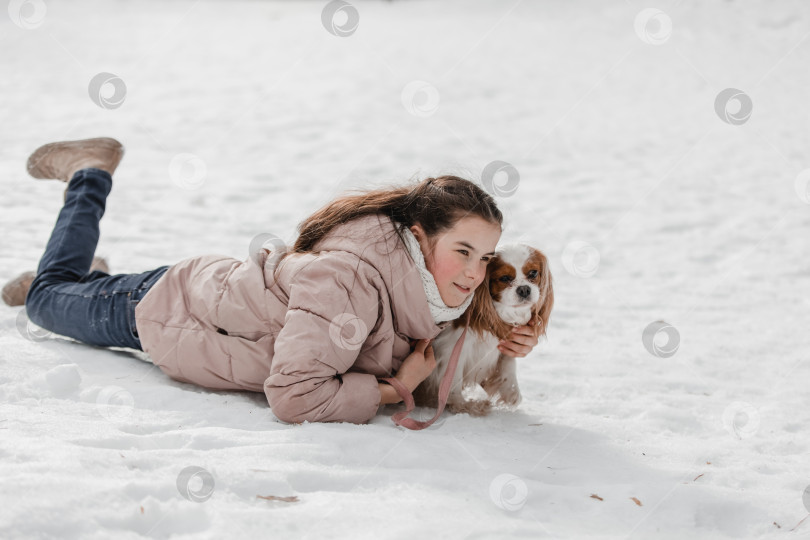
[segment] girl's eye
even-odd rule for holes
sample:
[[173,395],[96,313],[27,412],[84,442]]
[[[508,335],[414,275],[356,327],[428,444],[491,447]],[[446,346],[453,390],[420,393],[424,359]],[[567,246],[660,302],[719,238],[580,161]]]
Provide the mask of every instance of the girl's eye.
[[[465,256],[469,256],[469,254],[468,250],[459,250],[457,251]],[[482,257],[482,261],[486,262],[488,263],[491,259],[491,257],[490,257],[484,256],[486,257]]]
[[499,279],[500,282],[507,283],[512,281],[512,279],[510,276],[506,275],[502,276]]
[[537,270],[532,270],[528,273],[527,277],[530,279],[534,279],[536,278],[538,274]]

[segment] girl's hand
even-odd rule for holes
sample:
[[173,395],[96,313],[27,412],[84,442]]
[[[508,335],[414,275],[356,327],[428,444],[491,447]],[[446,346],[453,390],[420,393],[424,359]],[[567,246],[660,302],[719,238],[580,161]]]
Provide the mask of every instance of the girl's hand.
[[524,357],[529,354],[538,343],[537,327],[533,326],[524,325],[513,328],[510,339],[499,341],[498,349],[501,353],[511,357],[519,358]]
[[436,367],[436,363],[432,346],[429,339],[417,340],[413,351],[403,362],[395,377],[401,381],[412,393],[422,381],[427,378]]

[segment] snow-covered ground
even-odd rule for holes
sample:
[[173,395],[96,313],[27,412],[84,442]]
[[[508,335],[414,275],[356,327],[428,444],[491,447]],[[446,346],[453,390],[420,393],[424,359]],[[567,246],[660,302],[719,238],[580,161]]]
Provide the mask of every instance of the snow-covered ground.
[[[18,309],[0,306],[0,538],[211,538],[244,537],[295,538],[674,538],[809,537],[810,473],[808,324],[810,320],[810,191],[810,101],[810,4],[793,2],[358,1],[336,13],[334,34],[323,23],[327,2],[187,1],[160,2],[12,1],[0,20],[0,225],[0,282],[37,266],[62,200],[62,185],[28,179],[23,165],[31,150],[48,141],[110,134],[128,146],[103,222],[99,250],[116,272],[138,272],[208,252],[246,258],[251,238],[268,232],[292,242],[299,221],[341,191],[448,173],[478,179],[489,162],[505,161],[520,174],[516,193],[498,198],[507,219],[503,241],[527,240],[550,255],[557,301],[547,341],[518,363],[524,401],[517,411],[499,411],[484,419],[446,414],[429,430],[412,432],[393,426],[390,406],[368,424],[280,424],[261,394],[214,392],[172,381],[132,351],[94,348],[56,336],[32,335]],[[110,83],[90,94],[91,81],[102,72]]]

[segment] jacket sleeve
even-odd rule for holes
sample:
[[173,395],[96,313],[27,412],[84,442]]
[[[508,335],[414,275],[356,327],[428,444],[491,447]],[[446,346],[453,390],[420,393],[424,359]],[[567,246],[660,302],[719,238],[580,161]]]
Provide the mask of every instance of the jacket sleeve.
[[381,398],[376,376],[357,372],[348,373],[368,335],[376,326],[380,310],[378,271],[355,255],[344,252],[325,252],[299,272],[290,286],[288,309],[283,327],[276,339],[270,374],[263,386],[273,413],[282,421],[296,423],[305,421],[366,423],[376,415]]

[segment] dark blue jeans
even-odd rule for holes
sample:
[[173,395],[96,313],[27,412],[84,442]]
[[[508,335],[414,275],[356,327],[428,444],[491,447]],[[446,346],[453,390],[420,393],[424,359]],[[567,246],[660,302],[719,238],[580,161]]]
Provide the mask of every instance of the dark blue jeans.
[[89,273],[99,238],[99,222],[105,211],[106,199],[112,187],[112,178],[108,172],[93,167],[76,171],[68,186],[66,198],[26,299],[25,308],[30,320],[46,330],[93,345],[122,347],[143,350],[137,332],[134,313],[138,303],[169,267],[165,266],[139,274],[122,274],[112,275],[96,270]]

